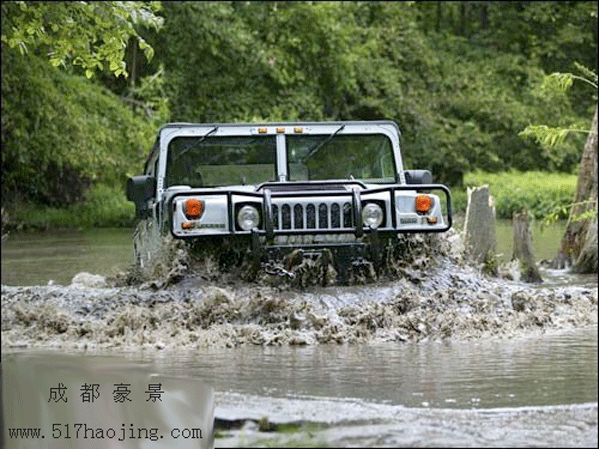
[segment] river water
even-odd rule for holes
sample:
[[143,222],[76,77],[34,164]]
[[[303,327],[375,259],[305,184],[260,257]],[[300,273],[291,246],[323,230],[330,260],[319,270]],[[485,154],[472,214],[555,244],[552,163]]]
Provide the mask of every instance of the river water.
[[[85,231],[63,231],[12,233],[2,242],[1,251],[2,270],[1,279],[3,285],[46,285],[50,282],[60,285],[69,285],[74,275],[82,271],[109,276],[117,270],[124,270],[133,260],[132,245],[132,229],[99,229],[85,230]],[[565,226],[565,222],[559,222],[542,230],[540,222],[535,222],[532,227],[532,240],[537,261],[552,259],[556,254]],[[513,245],[511,220],[498,220],[496,228],[497,238],[497,253],[501,255],[499,260],[506,262],[510,261]]]
[[[597,446],[598,349],[597,326],[581,328],[558,330],[506,339],[495,337],[470,341],[427,341],[416,343],[393,343],[264,347],[247,345],[233,348],[202,348],[191,351],[114,352],[102,350],[101,355],[112,354],[133,365],[149,363],[158,373],[187,376],[204,381],[215,388],[215,416],[223,426],[215,442],[216,446],[282,445],[389,446]],[[75,274],[81,271],[105,275],[127,267],[131,259],[131,230],[96,230],[83,232],[28,233],[11,235],[2,245],[2,285],[46,285],[50,283],[68,285]],[[533,239],[537,261],[555,256],[563,225],[540,232],[538,225],[534,228]],[[597,289],[596,277],[573,277],[568,272],[543,271],[547,281],[543,288],[574,283]],[[261,432],[254,423],[266,416],[271,423],[302,423],[295,433]],[[498,228],[498,251],[508,259],[511,252],[510,223],[500,221]],[[80,358],[94,357],[97,353],[83,353]]]

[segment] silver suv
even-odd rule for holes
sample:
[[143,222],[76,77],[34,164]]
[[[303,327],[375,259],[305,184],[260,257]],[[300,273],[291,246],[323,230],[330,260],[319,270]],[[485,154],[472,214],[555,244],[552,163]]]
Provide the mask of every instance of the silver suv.
[[[447,186],[431,183],[431,173],[426,170],[404,170],[400,148],[400,129],[393,121],[346,121],[342,122],[305,122],[250,124],[207,124],[171,123],[162,127],[145,166],[144,174],[128,179],[127,198],[135,203],[138,222],[134,238],[135,251],[140,269],[147,267],[164,238],[184,239],[190,246],[212,246],[241,248],[258,262],[279,259],[298,249],[304,257],[318,257],[327,252],[341,282],[345,281],[348,267],[358,260],[380,260],[383,246],[397,239],[400,233],[446,232],[451,226],[451,195]],[[432,191],[443,192],[443,196],[435,195]]]

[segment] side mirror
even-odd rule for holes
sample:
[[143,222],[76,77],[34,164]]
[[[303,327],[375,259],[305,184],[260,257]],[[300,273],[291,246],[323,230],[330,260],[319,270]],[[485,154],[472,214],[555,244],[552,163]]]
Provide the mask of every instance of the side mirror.
[[147,201],[155,195],[156,187],[156,180],[153,176],[145,175],[140,175],[127,179],[126,196],[128,200],[134,202],[136,207],[136,216],[144,219],[148,212]]
[[432,184],[432,173],[428,170],[405,170],[404,173],[407,184]]

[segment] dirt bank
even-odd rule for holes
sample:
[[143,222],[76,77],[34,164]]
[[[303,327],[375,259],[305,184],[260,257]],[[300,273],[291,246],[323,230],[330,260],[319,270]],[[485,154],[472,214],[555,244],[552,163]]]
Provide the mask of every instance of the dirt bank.
[[486,276],[454,255],[445,237],[434,236],[425,243],[435,251],[415,252],[393,275],[370,284],[350,286],[295,286],[288,283],[246,282],[218,272],[215,268],[196,270],[178,263],[175,277],[172,269],[161,279],[139,285],[116,286],[119,282],[91,276],[79,276],[71,286],[2,287],[2,346],[7,347],[42,347],[79,349],[110,348],[144,348],[154,350],[203,346],[270,345],[296,345],[385,341],[418,341],[426,339],[459,339],[489,336],[511,336],[519,333],[597,324],[597,287],[579,287],[544,288]]

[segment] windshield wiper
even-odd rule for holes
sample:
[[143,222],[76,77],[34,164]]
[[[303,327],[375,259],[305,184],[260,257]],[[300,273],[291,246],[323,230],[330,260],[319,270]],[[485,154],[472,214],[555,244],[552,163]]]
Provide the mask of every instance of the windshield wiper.
[[219,126],[215,126],[204,135],[197,141],[190,143],[194,143],[187,148],[182,151],[175,157],[173,161],[177,160],[178,159],[191,150],[195,148],[201,143],[210,135],[217,131]]
[[321,141],[317,143],[314,147],[309,150],[308,151],[305,157],[302,158],[302,162],[306,161],[310,158],[322,147],[332,139],[338,133],[345,128],[345,124],[342,124],[338,129]]

